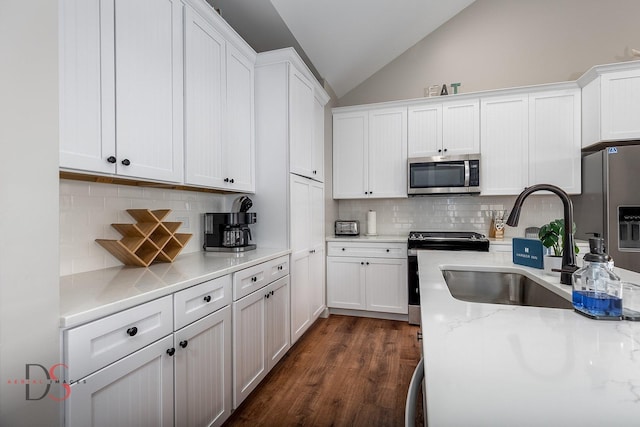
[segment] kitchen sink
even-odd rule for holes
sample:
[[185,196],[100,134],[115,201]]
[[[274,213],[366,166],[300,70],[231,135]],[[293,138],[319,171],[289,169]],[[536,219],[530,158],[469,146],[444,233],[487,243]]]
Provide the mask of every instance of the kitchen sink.
[[526,276],[516,273],[506,272],[476,271],[444,270],[442,272],[446,283],[453,297],[463,301],[485,303],[514,305],[569,309],[573,308],[572,303],[561,296],[549,290],[539,283]]

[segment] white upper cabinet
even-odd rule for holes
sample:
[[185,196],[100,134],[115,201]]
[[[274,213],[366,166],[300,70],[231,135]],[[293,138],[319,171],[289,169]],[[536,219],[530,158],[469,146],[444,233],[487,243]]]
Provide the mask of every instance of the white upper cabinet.
[[324,183],[324,159],[325,137],[325,109],[326,99],[317,95],[320,95],[316,92],[314,96],[313,113],[314,117],[313,122],[313,166],[312,170],[314,179]]
[[480,175],[481,195],[508,195],[519,194],[528,184],[528,119],[529,102],[528,95],[516,95],[493,97],[483,99],[481,105],[481,132],[482,146]]
[[227,44],[226,104],[225,119],[226,130],[225,157],[227,164],[227,175],[231,178],[226,188],[238,191],[251,192],[255,191],[255,143],[254,120],[254,58],[248,58],[231,44]]
[[333,199],[364,198],[382,198],[407,197],[407,107],[394,107],[389,108],[358,111],[334,112],[334,135],[333,142],[334,157],[333,164],[334,182]]
[[529,185],[544,183],[558,186],[570,194],[581,194],[581,132],[580,89],[572,89],[531,93],[529,97]]
[[224,188],[224,182],[226,165],[224,159],[223,111],[226,93],[225,88],[225,42],[223,36],[203,17],[188,7],[185,12],[185,158],[185,183],[190,184]]
[[252,192],[255,188],[253,105],[253,60],[240,52],[217,31],[211,16],[207,19],[187,6],[186,11],[185,46],[185,121],[186,133],[185,148],[186,152],[185,183],[234,191]]
[[527,186],[543,183],[557,185],[570,194],[579,194],[581,190],[580,160],[581,156],[580,137],[580,90],[575,87],[568,88],[543,90],[537,92],[508,94],[483,98],[481,108],[482,115],[481,195],[517,195]]
[[333,199],[365,198],[365,189],[368,184],[367,178],[368,174],[368,144],[369,118],[368,111],[355,111],[357,112],[339,113],[333,113]]
[[478,99],[448,101],[440,103],[432,102],[408,106],[408,157],[425,157],[443,155],[476,154],[480,149],[480,111]]
[[61,120],[60,167],[102,173],[116,173],[123,176],[181,183],[183,171],[183,75],[182,36],[183,4],[176,0],[143,0],[134,2],[119,0],[109,2],[64,0],[61,5]]
[[314,131],[313,120],[314,122],[314,89],[310,81],[299,71],[292,65],[289,69],[290,74],[289,78],[290,110],[289,108],[290,126],[290,172],[306,177],[313,178],[313,161],[314,151],[313,147],[314,141],[313,135]]
[[636,63],[622,63],[595,67],[588,72],[578,82],[583,86],[582,93],[582,147],[588,147],[599,142],[634,140],[640,139],[640,85],[640,66]]

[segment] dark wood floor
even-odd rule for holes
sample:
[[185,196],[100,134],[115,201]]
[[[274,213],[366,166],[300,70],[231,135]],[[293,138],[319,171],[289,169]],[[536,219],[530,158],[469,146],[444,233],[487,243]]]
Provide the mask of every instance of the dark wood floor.
[[333,315],[326,319],[319,319],[233,414],[224,426],[403,426],[406,394],[412,373],[420,358],[419,343],[415,337],[419,327],[410,325],[406,322]]

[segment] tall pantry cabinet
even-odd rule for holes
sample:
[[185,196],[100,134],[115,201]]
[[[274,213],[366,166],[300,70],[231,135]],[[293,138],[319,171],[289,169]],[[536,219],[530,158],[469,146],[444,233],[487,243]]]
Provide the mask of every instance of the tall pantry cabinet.
[[258,54],[255,71],[256,137],[256,194],[254,198],[255,208],[260,217],[254,228],[254,235],[263,247],[291,248],[291,340],[292,344],[304,333],[326,308],[325,298],[324,205],[323,163],[324,143],[324,109],[329,97],[293,49],[289,48]]

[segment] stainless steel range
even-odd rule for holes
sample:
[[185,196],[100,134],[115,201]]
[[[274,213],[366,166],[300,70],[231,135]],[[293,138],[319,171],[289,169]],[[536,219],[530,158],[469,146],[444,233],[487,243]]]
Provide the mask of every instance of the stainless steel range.
[[485,235],[474,232],[455,232],[411,231],[408,238],[408,318],[410,324],[420,324],[420,305],[419,284],[417,255],[419,250],[471,251],[489,252],[489,240]]

